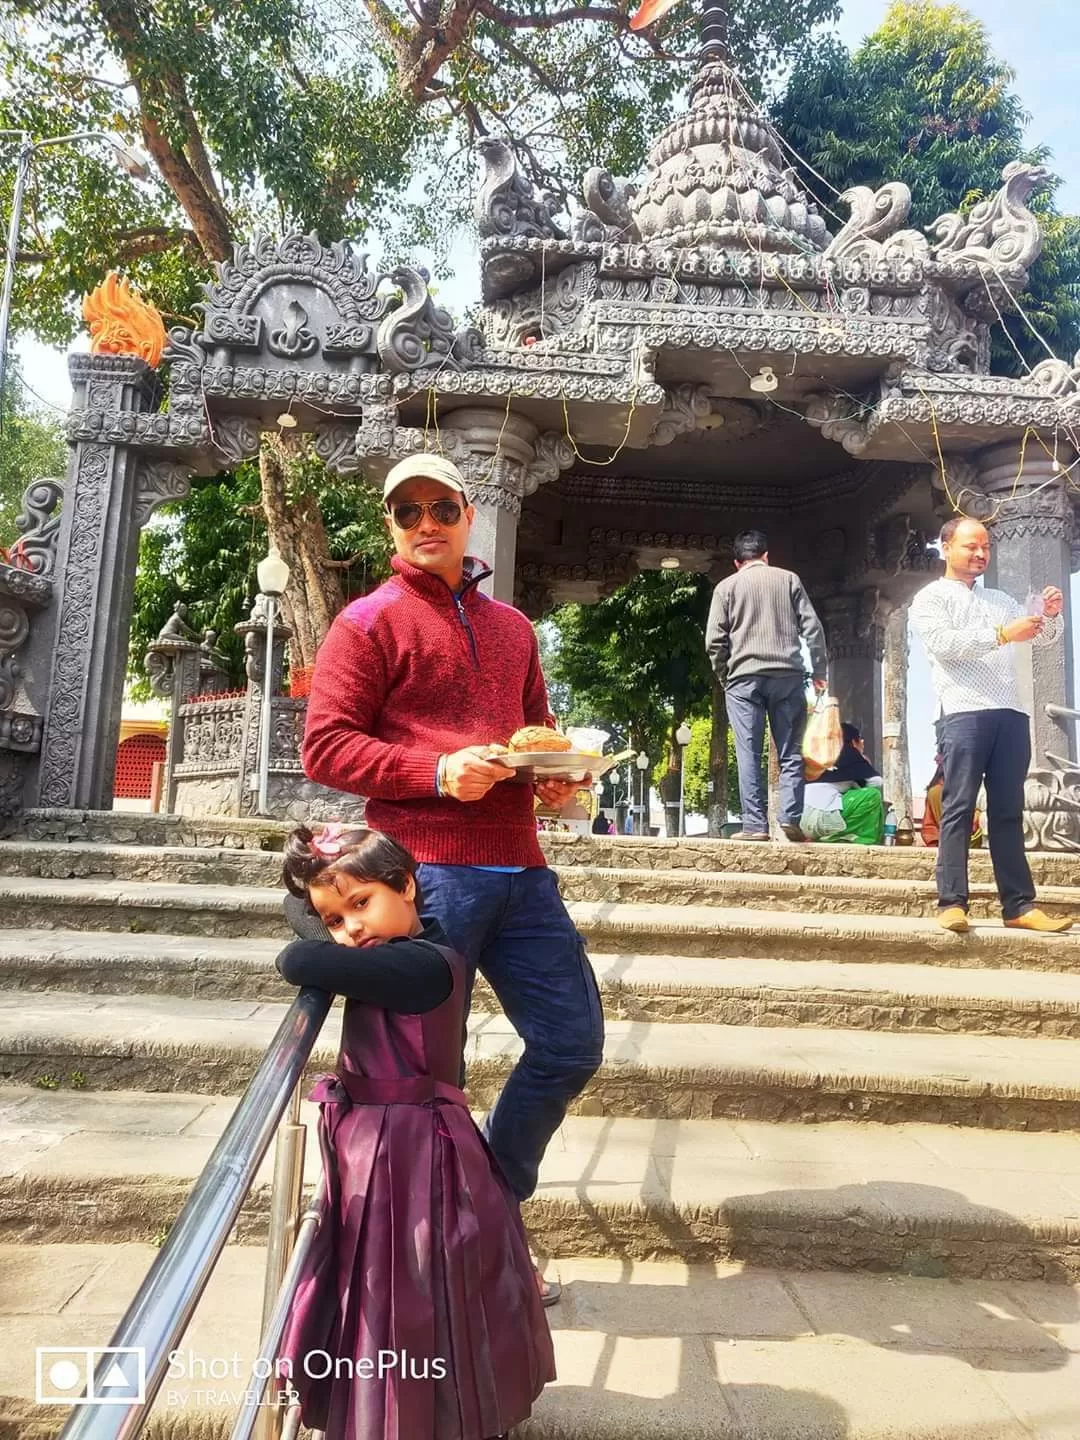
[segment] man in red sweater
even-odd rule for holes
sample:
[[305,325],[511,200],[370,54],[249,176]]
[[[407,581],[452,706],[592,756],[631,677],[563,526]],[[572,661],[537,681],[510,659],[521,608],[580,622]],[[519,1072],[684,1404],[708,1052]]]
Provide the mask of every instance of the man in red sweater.
[[[474,512],[460,470],[443,457],[419,453],[392,467],[383,490],[395,553],[392,579],[338,614],[319,653],[313,676],[303,752],[305,773],[320,784],[367,797],[367,824],[392,836],[418,859],[425,913],[434,914],[459,952],[486,977],[526,1047],[487,1121],[486,1135],[507,1179],[521,1200],[532,1194],[546,1144],[602,1060],[603,1020],[593,971],[537,841],[532,789],[485,753],[525,724],[553,725],[533,627],[520,612],[479,592],[478,584],[492,572],[465,553]],[[534,787],[546,804],[562,807],[572,798],[576,784],[551,781]]]

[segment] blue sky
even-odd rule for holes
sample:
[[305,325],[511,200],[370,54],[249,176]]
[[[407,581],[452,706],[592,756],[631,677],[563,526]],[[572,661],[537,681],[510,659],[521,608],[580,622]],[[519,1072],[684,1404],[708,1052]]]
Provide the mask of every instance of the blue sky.
[[[1028,131],[1029,142],[1048,145],[1053,153],[1051,164],[1065,182],[1058,197],[1062,208],[1080,213],[1080,103],[1077,99],[1077,77],[1080,73],[1080,0],[966,0],[965,8],[986,24],[994,50],[1008,61],[1016,73],[1016,87],[1031,115]],[[933,760],[932,711],[928,671],[917,642],[913,643],[910,682],[909,732],[915,790],[926,784]],[[65,356],[39,345],[25,342],[20,345],[26,381],[41,398],[58,408],[66,408],[70,398]],[[459,313],[478,296],[476,250],[469,235],[461,235],[453,247],[454,278],[441,286],[441,297]],[[846,44],[855,45],[880,24],[888,8],[887,0],[848,0],[837,30]],[[1080,584],[1073,582],[1074,612],[1080,615]]]

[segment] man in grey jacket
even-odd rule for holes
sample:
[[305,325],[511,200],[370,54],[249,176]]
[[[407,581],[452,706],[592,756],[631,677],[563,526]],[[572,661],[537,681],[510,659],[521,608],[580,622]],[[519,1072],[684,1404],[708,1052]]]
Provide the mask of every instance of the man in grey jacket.
[[766,841],[769,837],[767,791],[762,764],[766,715],[778,753],[780,768],[780,827],[790,840],[805,840],[800,827],[804,788],[801,748],[806,719],[805,676],[801,639],[808,646],[814,687],[818,692],[826,689],[827,653],[824,630],[798,575],[769,565],[767,537],[760,531],[747,531],[736,536],[734,543],[735,574],[722,581],[714,591],[706,633],[706,647],[718,680],[725,686],[727,709],[734,736],[738,768],[743,831],[734,838],[746,841]]

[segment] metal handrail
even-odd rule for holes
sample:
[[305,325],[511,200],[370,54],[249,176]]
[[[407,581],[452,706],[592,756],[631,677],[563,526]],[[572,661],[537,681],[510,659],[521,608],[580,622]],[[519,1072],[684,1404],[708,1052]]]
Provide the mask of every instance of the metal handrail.
[[[141,1432],[167,1372],[169,1355],[181,1340],[252,1185],[261,1162],[286,1111],[334,999],[325,991],[304,987],[294,1000],[161,1250],[111,1339],[109,1349],[141,1350],[145,1385],[142,1399],[127,1403],[87,1404],[77,1407],[61,1432],[58,1440],[132,1440]],[[113,1358],[105,1354],[95,1376],[95,1388],[102,1386]]]
[[323,1176],[312,1200],[302,1216],[294,1245],[270,1315],[265,1327],[258,1353],[253,1363],[253,1371],[267,1375],[264,1381],[252,1380],[230,1435],[230,1440],[250,1440],[259,1416],[262,1396],[267,1384],[274,1384],[273,1367],[303,1269],[321,1223],[326,1196],[326,1177]]

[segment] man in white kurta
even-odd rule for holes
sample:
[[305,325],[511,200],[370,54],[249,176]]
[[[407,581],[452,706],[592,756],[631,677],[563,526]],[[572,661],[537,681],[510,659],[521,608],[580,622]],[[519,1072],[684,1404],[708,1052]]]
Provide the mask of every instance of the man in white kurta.
[[941,534],[946,576],[925,587],[912,602],[911,621],[929,656],[933,683],[940,707],[939,738],[943,756],[944,782],[937,869],[940,925],[959,934],[968,929],[968,849],[979,788],[985,783],[991,859],[1006,926],[1041,931],[1067,930],[1072,922],[1051,918],[1035,906],[1035,891],[1023,843],[1024,782],[1031,759],[1029,718],[1020,702],[1012,658],[1014,645],[1029,642],[1043,629],[1044,617],[1062,613],[1063,592],[1050,586],[1042,594],[1043,615],[1028,615],[1017,601],[1004,592],[975,586],[989,564],[991,543],[987,529],[975,520],[960,518],[948,521]]

